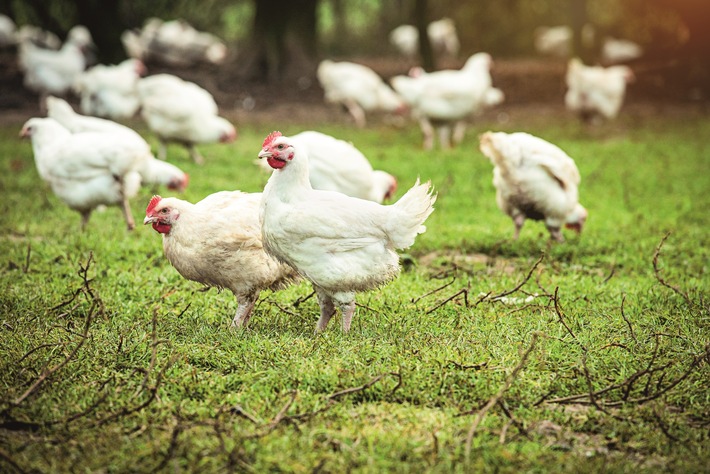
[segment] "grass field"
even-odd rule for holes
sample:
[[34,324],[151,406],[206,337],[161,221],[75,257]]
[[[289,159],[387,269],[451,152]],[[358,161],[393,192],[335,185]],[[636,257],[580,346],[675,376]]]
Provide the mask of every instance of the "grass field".
[[[688,110],[688,114],[625,115],[616,123],[589,130],[564,115],[510,113],[504,125],[486,117],[472,128],[462,146],[454,151],[423,152],[415,124],[399,129],[379,123],[358,131],[343,123],[291,123],[287,120],[240,126],[240,139],[231,146],[202,146],[207,162],[202,168],[191,163],[183,149],[170,148],[171,160],[191,174],[191,183],[183,198],[194,202],[219,189],[261,190],[267,179],[252,163],[267,132],[279,128],[286,136],[311,127],[354,142],[375,165],[398,176],[400,197],[416,178],[431,179],[440,195],[427,229],[403,258],[407,268],[397,280],[378,291],[360,294],[351,332],[345,336],[335,320],[323,334],[313,335],[318,309],[305,282],[278,293],[263,292],[247,331],[228,329],[236,306],[233,297],[182,279],[163,257],[160,236],[147,226],[128,233],[116,207],[95,213],[86,232],[79,232],[79,215],[63,206],[37,178],[30,144],[16,138],[22,122],[0,127],[2,214],[0,222],[0,471],[7,472],[601,472],[707,472],[710,419],[710,342],[708,258],[710,254],[710,117]],[[477,135],[487,129],[531,132],[557,144],[574,157],[582,174],[581,201],[591,213],[583,235],[551,246],[544,225],[528,221],[518,242],[512,241],[513,224],[495,205],[490,164],[478,150]],[[145,190],[132,203],[139,221],[153,190]]]

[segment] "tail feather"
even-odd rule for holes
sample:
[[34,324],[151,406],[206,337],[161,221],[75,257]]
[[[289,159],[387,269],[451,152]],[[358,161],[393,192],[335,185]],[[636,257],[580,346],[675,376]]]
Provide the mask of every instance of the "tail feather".
[[396,203],[392,205],[393,215],[389,222],[389,226],[387,232],[395,248],[400,249],[404,249],[410,247],[414,242],[417,235],[426,231],[426,227],[423,224],[425,221],[434,210],[433,206],[436,200],[437,196],[433,191],[430,180],[421,185],[418,178],[413,187],[406,192]]

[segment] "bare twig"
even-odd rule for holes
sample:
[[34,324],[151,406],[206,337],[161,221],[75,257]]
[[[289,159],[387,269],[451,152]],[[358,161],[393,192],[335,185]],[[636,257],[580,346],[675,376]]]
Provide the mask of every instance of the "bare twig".
[[465,459],[467,464],[469,463],[471,451],[472,440],[478,427],[490,409],[497,404],[516,378],[518,374],[526,364],[529,356],[534,348],[538,338],[538,333],[533,333],[529,346],[522,355],[520,361],[513,369],[495,395],[489,399],[487,403],[478,411],[472,423],[467,436],[465,448]]
[[80,336],[80,340],[73,349],[60,363],[49,369],[44,370],[37,380],[20,396],[13,401],[13,405],[19,405],[23,401],[42,385],[51,375],[65,367],[75,356],[88,338],[88,333],[94,314],[94,310],[96,306],[96,301],[93,301],[90,309],[86,317],[83,334]]
[[257,425],[263,423],[253,415],[248,412],[240,405],[236,405],[230,409],[230,413],[238,415],[248,420]]
[[429,314],[451,301],[462,294],[464,295],[464,299],[465,307],[468,307],[468,294],[469,290],[467,288],[463,288],[452,295],[436,305],[425,312],[425,314]]
[[629,328],[630,334],[634,342],[638,343],[638,341],[634,332],[632,324],[626,316],[624,310],[624,305],[626,297],[625,293],[622,298],[621,304],[620,307],[621,315],[624,320]]
[[456,281],[456,277],[454,276],[449,282],[439,287],[429,291],[418,297],[412,299],[411,301],[414,305],[415,304],[422,299],[440,291],[446,288],[452,284]]
[[288,400],[277,414],[271,421],[266,428],[268,432],[272,431],[284,418],[288,410],[291,406],[295,400],[298,394],[298,390],[293,390],[291,393],[291,398]]
[[567,324],[564,318],[563,313],[560,307],[558,293],[559,287],[556,287],[554,292],[553,299],[555,311],[557,315],[560,322],[567,331],[582,349],[586,352],[589,350],[578,340],[575,334]]
[[308,295],[304,297],[300,297],[295,300],[292,304],[293,307],[296,308],[302,303],[306,301],[312,297],[316,294],[315,290]]
[[31,244],[32,243],[28,242],[27,247],[27,249],[25,261],[23,268],[23,273],[28,273],[30,265],[31,249]]
[[511,294],[517,291],[528,282],[532,275],[535,270],[545,257],[545,253],[543,252],[535,263],[534,263],[525,277],[520,283],[510,290],[504,291],[489,298],[490,301],[494,301]]
[[676,293],[684,298],[686,302],[689,306],[693,306],[692,301],[687,292],[683,292],[680,288],[669,283],[660,275],[660,271],[658,267],[658,258],[659,258],[661,249],[668,237],[670,236],[671,232],[668,232],[661,240],[659,244],[655,250],[653,258],[653,263],[654,273],[657,280],[660,284],[670,289]]

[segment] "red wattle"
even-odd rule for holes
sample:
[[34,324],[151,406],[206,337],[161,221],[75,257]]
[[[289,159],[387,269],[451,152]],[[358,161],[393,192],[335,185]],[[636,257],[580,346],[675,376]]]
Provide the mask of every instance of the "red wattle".
[[284,161],[277,159],[273,157],[269,157],[268,156],[267,161],[270,166],[275,169],[280,169],[284,167],[286,163]]

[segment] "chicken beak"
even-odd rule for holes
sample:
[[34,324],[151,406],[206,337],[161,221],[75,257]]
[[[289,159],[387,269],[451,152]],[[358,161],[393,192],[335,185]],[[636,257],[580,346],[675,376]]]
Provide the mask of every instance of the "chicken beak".
[[258,155],[258,157],[259,159],[266,158],[273,156],[273,153],[267,150],[262,150]]
[[143,224],[146,225],[152,223],[156,220],[156,218],[151,216],[146,216],[143,221]]

